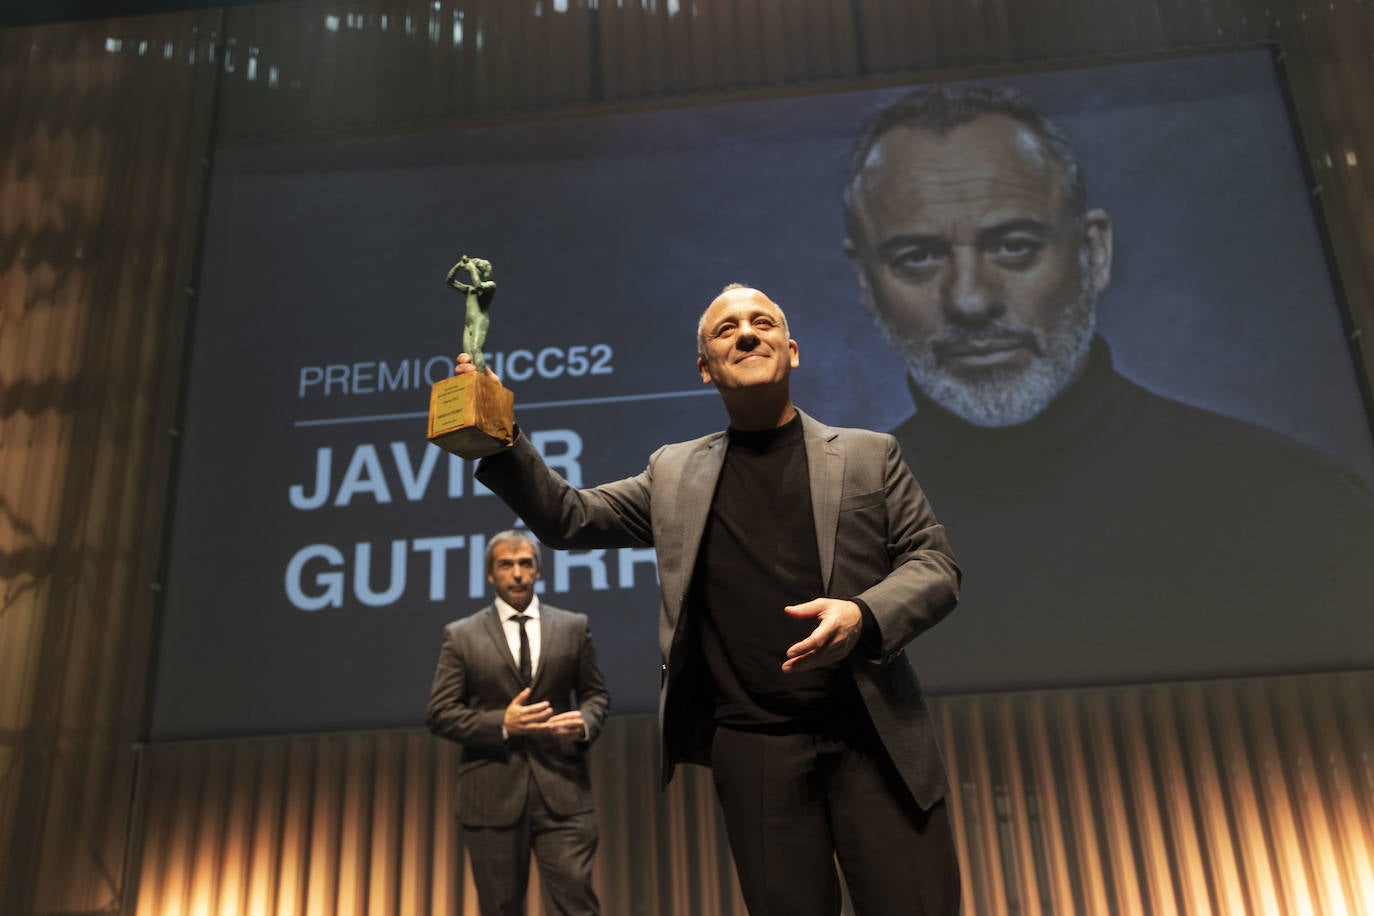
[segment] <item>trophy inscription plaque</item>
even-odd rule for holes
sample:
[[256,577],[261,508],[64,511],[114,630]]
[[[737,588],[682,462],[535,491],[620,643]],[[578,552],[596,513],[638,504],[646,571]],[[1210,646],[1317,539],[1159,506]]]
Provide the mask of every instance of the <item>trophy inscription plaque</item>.
[[490,321],[488,312],[496,289],[490,261],[464,255],[447,274],[446,283],[466,295],[463,351],[471,355],[476,372],[446,378],[432,384],[427,438],[430,442],[461,457],[475,459],[494,453],[512,444],[514,439],[513,394],[486,372],[482,351]]

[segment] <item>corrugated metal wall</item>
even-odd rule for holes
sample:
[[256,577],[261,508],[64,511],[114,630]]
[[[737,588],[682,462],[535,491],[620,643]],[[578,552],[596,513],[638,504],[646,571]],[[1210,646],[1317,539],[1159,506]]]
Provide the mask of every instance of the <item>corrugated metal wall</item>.
[[1374,30],[1374,4],[1366,0],[1299,0],[1284,27],[1285,47],[1296,111],[1305,135],[1321,207],[1353,319],[1352,334],[1368,380],[1374,377],[1374,174]]
[[0,881],[0,913],[96,911],[121,904],[137,737],[141,728],[155,605],[149,588],[157,568],[177,355],[181,348],[188,241],[201,186],[197,135],[205,136],[204,91],[213,84],[213,69],[188,60],[202,16],[0,31],[0,446]]
[[1160,685],[965,698],[940,703],[946,750],[957,790],[955,811],[966,864],[966,913],[1084,914],[1243,913],[1374,914],[1374,770],[1368,753],[1374,720],[1374,674],[1361,674]]
[[[131,803],[149,664],[174,411],[198,231],[202,165],[213,125],[224,142],[522,117],[591,107],[675,105],[702,98],[952,75],[1275,42],[1283,51],[1318,195],[1358,333],[1374,325],[1374,201],[1367,173],[1374,156],[1374,3],[1357,0],[509,0],[312,0],[232,10],[0,32],[0,633],[0,913],[119,911],[133,902],[124,860],[139,849],[145,912],[194,912],[207,889],[253,875],[237,892],[275,912],[330,911],[376,896],[375,912],[409,912],[420,857],[452,864],[457,848],[450,821],[427,809],[440,798],[444,755],[419,736],[347,736],[150,749],[138,805]],[[1144,912],[1358,912],[1374,895],[1369,884],[1369,681],[1354,676],[1291,692],[1286,681],[950,700],[940,707],[961,789],[957,801],[972,912],[1138,910]],[[605,830],[601,880],[608,900],[648,901],[649,912],[734,912],[738,904],[705,784],[689,779],[662,799],[644,785],[645,726],[622,722],[598,750]],[[176,800],[204,781],[254,796],[250,810],[225,788],[203,809]],[[233,837],[243,822],[271,835],[222,855],[205,837]],[[412,814],[366,821],[368,836],[338,836],[341,823],[399,804]],[[470,897],[470,883],[433,864],[448,882],[426,893]],[[166,817],[186,818],[184,838],[168,845]],[[647,801],[630,810],[606,785]],[[333,860],[314,846],[335,834]],[[643,836],[659,839],[644,860]]]
[[[458,748],[420,731],[315,736],[147,748],[140,776],[140,810],[145,818],[136,912],[152,914],[449,914],[478,912],[451,800]],[[688,773],[666,797],[657,792],[652,719],[614,717],[594,750],[594,783],[602,839],[594,877],[607,913],[742,913],[722,829],[716,820],[714,794],[703,771]],[[537,871],[532,876],[533,915],[539,913]]]
[[306,0],[300,3],[231,8],[225,13],[232,72],[226,83],[221,139],[230,140],[424,123],[440,118],[504,116],[554,108],[674,98],[921,73],[945,73],[989,67],[1045,65],[1260,43],[1281,37],[1283,4],[1229,0],[705,0],[363,0]]
[[[1374,673],[976,696],[939,701],[934,705],[954,788],[951,801],[963,868],[965,912],[972,914],[1374,914]],[[456,747],[419,732],[385,732],[149,747],[140,776],[143,847],[136,912],[145,916],[180,914],[445,914],[477,912],[451,804]],[[744,914],[707,773],[688,766],[663,797],[654,788],[655,722],[649,717],[614,718],[593,753],[593,780],[603,841],[594,876],[606,913],[732,916]],[[542,913],[536,893],[529,912]]]

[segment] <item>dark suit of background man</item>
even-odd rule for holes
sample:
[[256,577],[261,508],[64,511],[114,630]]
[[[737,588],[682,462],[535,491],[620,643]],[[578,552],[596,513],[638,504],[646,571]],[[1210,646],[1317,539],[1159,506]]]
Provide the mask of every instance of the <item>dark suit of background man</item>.
[[600,732],[610,701],[597,664],[586,616],[541,604],[533,590],[539,575],[539,550],[527,534],[508,530],[492,537],[486,549],[486,574],[498,593],[494,604],[446,626],[427,711],[427,724],[433,733],[463,745],[457,780],[456,804],[483,916],[524,914],[531,851],[539,865],[545,912],[552,914],[598,914],[599,905],[590,876],[598,837],[585,753]]
[[[702,382],[715,384],[730,418],[729,430],[657,450],[641,475],[597,487],[578,490],[550,471],[522,433],[511,448],[481,461],[476,476],[514,509],[546,545],[567,548],[655,546],[661,590],[661,743],[664,782],[677,762],[710,763],[746,905],[754,916],[831,916],[841,909],[837,856],[857,914],[954,914],[959,908],[959,872],[946,806],[946,784],[932,723],[904,646],[955,607],[960,574],[945,536],[891,436],[862,430],[830,428],[797,411],[790,398],[789,377],[800,361],[781,309],[760,291],[731,284],[708,306],[699,323],[697,368]],[[466,355],[459,356],[458,373],[474,371]]]
[[965,612],[933,640],[942,683],[955,688],[1043,684],[1068,672],[1092,682],[1367,666],[1371,661],[1368,621],[1374,587],[1374,502],[1360,482],[1306,448],[1268,430],[1156,395],[1116,372],[1107,341],[1095,334],[1098,299],[1112,280],[1113,227],[1105,211],[1090,207],[1082,172],[1065,135],[1014,89],[930,87],[913,91],[875,114],[855,141],[845,193],[847,243],[862,303],[906,363],[916,414],[893,431],[944,521],[960,533],[960,558],[984,573],[963,595]]

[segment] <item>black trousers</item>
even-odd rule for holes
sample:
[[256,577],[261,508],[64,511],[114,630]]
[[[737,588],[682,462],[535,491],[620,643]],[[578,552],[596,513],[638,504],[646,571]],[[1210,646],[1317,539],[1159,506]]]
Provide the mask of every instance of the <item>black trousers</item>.
[[544,912],[553,916],[598,916],[601,907],[592,885],[592,866],[599,835],[593,812],[589,811],[562,818],[549,811],[532,777],[529,781],[524,815],[513,826],[495,828],[463,826],[463,838],[469,855],[482,916],[524,916],[531,852],[539,868]]
[[841,911],[841,893],[834,863],[838,859],[856,916],[953,916],[959,912],[960,882],[957,856],[945,802],[923,811],[915,802],[877,739],[856,741],[811,734],[775,735],[718,727],[712,746],[713,776],[746,905],[751,916],[834,916]]

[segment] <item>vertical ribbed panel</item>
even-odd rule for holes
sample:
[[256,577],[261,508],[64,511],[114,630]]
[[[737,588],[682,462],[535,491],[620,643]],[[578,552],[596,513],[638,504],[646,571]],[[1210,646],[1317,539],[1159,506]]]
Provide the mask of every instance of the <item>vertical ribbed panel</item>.
[[185,303],[182,292],[201,190],[194,133],[207,127],[193,112],[214,70],[190,62],[198,25],[215,17],[197,14],[0,32],[0,324],[0,722],[0,913],[73,912],[115,907],[122,898],[136,738],[139,734],[152,630],[153,592],[169,454],[167,432]]
[[227,138],[291,135],[416,124],[442,119],[494,116],[626,100],[839,81],[896,73],[933,73],[982,67],[1101,60],[1105,56],[1242,46],[1273,39],[1282,5],[1254,0],[1056,0],[1032,3],[1014,0],[706,0],[375,0],[346,4],[328,0],[232,7],[226,11],[225,88],[221,135]]
[[983,696],[945,700],[938,707],[957,793],[967,912],[1062,913],[1374,913],[1374,772],[1369,722],[1374,720],[1374,673]]
[[1365,0],[1296,0],[1278,32],[1285,44],[1306,52],[1294,55],[1286,64],[1295,77],[1294,102],[1307,139],[1319,200],[1352,314],[1354,344],[1363,361],[1374,392],[1374,171],[1374,71],[1374,4]]
[[[144,825],[137,889],[137,913],[296,914],[475,914],[475,892],[452,805],[458,747],[420,732],[375,732],[159,746],[145,749],[140,778],[140,810]],[[744,914],[707,773],[689,767],[666,795],[657,792],[654,762],[656,727],[651,718],[612,719],[593,752],[593,780],[602,841],[594,875],[606,912]],[[542,914],[537,871],[531,879],[530,916]]]
[[605,100],[627,99],[671,93],[713,91],[850,77],[858,66],[851,8],[848,0],[631,0],[601,3],[598,18]]
[[587,0],[386,0],[349,4],[321,0],[296,3],[234,7],[226,10],[226,73],[220,126],[224,136],[267,136],[323,132],[425,122],[440,118],[466,118],[563,107],[591,102],[591,26]]
[[863,26],[862,40],[868,52],[867,65],[872,73],[944,69],[961,69],[1002,63],[1063,62],[1110,55],[1149,53],[1167,48],[1180,49],[1263,41],[1269,36],[1269,5],[1263,6],[1242,0],[1200,0],[1196,2],[1137,2],[1126,0],[1048,0],[1029,4],[1018,0],[979,0],[970,3],[947,0],[856,0]]
[[[1374,672],[948,698],[934,704],[951,778],[951,809],[962,860],[966,913],[1029,914],[1374,913]],[[140,783],[144,831],[137,913],[358,914],[474,913],[475,898],[451,804],[457,748],[416,731],[155,746],[145,750]],[[613,718],[592,754],[593,778],[602,839],[594,876],[606,913],[742,916],[744,912],[707,771],[686,766],[663,796],[654,789],[655,725],[650,717]],[[535,878],[530,913],[541,914]]]

